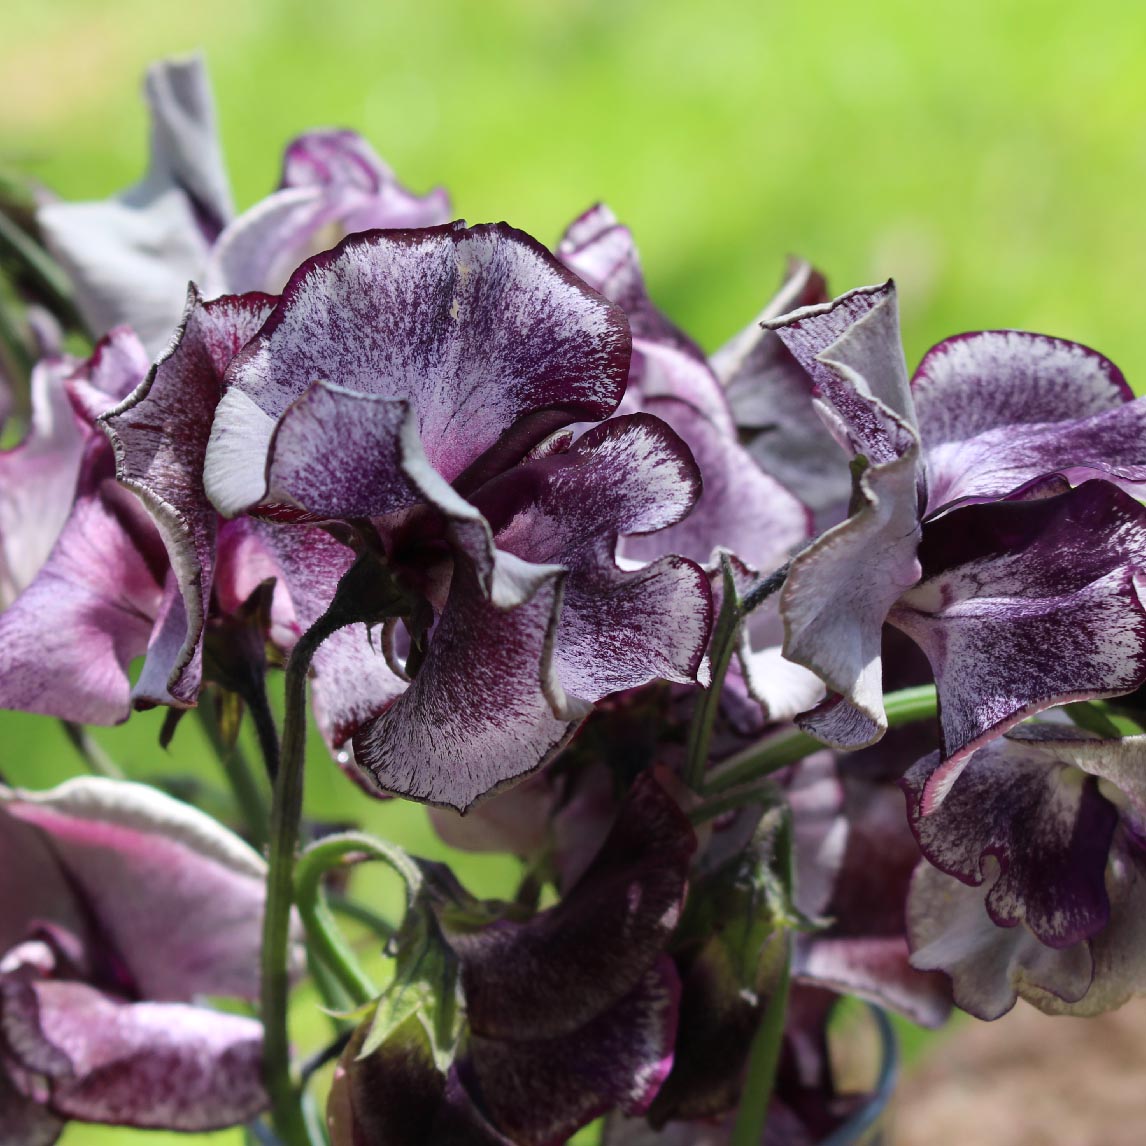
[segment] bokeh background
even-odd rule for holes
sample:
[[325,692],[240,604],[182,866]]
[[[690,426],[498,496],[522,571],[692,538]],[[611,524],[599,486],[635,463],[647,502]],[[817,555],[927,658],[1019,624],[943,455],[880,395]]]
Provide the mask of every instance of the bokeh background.
[[[449,187],[458,213],[472,222],[506,219],[553,244],[569,220],[596,200],[605,199],[637,235],[654,299],[710,349],[748,323],[776,286],[788,253],[813,259],[838,291],[894,275],[900,285],[904,334],[911,365],[933,341],[962,330],[1006,325],[1038,330],[1093,344],[1115,360],[1139,390],[1146,376],[1141,267],[1146,247],[1145,21],[1139,0],[906,0],[813,4],[709,0],[213,0],[158,5],[148,0],[6,0],[0,18],[0,166],[27,173],[67,198],[103,197],[138,179],[145,162],[146,125],[138,90],[145,64],[161,55],[204,49],[213,77],[224,143],[240,208],[275,187],[283,144],[311,126],[350,126],[367,136],[412,190]],[[440,851],[420,809],[368,803],[339,775],[316,742],[309,782],[310,812],[329,819],[355,818],[416,851]],[[100,739],[132,775],[152,778],[192,772],[208,787],[223,783],[194,721],[185,721],[169,753],[157,748],[158,716],[146,713]],[[78,770],[72,751],[52,721],[0,713],[0,771],[14,782],[43,788]],[[159,1146],[188,1138],[72,1127],[66,1146]],[[511,890],[516,871],[508,861],[470,857],[462,865],[466,881],[487,894]],[[374,875],[366,885],[383,910],[397,910],[396,889]],[[211,1137],[216,1146],[235,1146],[243,1137],[234,1133]]]

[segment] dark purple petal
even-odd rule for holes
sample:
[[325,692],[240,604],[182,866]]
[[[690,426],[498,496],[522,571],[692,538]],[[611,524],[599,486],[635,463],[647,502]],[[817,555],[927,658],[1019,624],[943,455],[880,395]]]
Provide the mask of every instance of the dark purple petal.
[[223,372],[238,350],[250,339],[269,313],[274,301],[264,296],[227,297],[204,304],[192,287],[182,323],[169,350],[161,356],[143,384],[102,420],[116,453],[118,480],[137,494],[160,529],[182,596],[182,612],[167,611],[172,629],[150,647],[145,678],[134,694],[141,703],[194,704],[200,686],[202,639],[214,574],[217,516],[203,490],[203,467],[213,414],[221,393]]
[[265,864],[254,851],[203,813],[147,786],[84,776],[45,793],[1,792],[7,814],[46,833],[55,856],[105,943],[110,944],[143,997],[161,1001],[184,1000],[203,994],[256,998]]
[[63,1131],[65,1121],[46,1109],[41,1103],[26,1097],[14,1086],[5,1073],[3,1057],[0,1054],[0,1122],[8,1141],[17,1146],[53,1146]]
[[207,276],[210,292],[279,291],[292,271],[305,259],[333,245],[348,234],[380,228],[418,228],[446,223],[450,217],[449,198],[440,187],[422,198],[411,194],[398,183],[393,173],[360,136],[347,130],[313,131],[294,140],[286,150],[280,190],[252,207],[226,229],[214,248]]
[[586,711],[584,705],[566,697],[552,667],[553,640],[559,614],[562,573],[551,567],[522,567],[538,571],[533,590],[522,603],[506,609],[487,597],[468,561],[457,560],[447,602],[431,638],[426,658],[411,684],[378,718],[354,736],[354,754],[382,790],[464,811],[473,801],[535,770],[563,745]]
[[612,419],[587,431],[570,450],[521,466],[479,491],[476,500],[494,528],[497,547],[535,564],[555,563],[569,569],[553,662],[566,691],[588,701],[660,678],[686,683],[697,680],[712,620],[707,576],[692,561],[667,556],[639,568],[619,569],[615,556],[619,533],[646,533],[673,524],[688,512],[699,490],[699,477],[686,445],[660,421],[645,414]]
[[21,985],[21,994],[33,996],[34,1006],[11,1006],[12,983],[4,986],[3,1033],[15,1059],[35,1072],[49,1055],[59,1063],[46,1080],[48,1108],[61,1117],[126,1126],[201,1132],[239,1124],[262,1112],[268,1102],[262,1083],[262,1026],[257,1020],[181,1004],[119,1001],[80,982],[46,981]]
[[77,411],[85,422],[93,424],[104,414],[124,400],[145,379],[151,364],[151,357],[130,327],[114,327],[95,347],[89,359],[67,379],[67,388]]
[[154,564],[157,539],[135,498],[114,483],[111,454],[106,444],[94,438],[89,444],[73,509],[47,560],[30,585],[0,617],[0,706],[45,714],[84,723],[113,724],[125,719],[130,711],[128,665],[145,650],[163,592]]
[[488,1111],[493,1122],[514,1142],[524,1146],[561,1146],[573,1132],[615,1107],[632,1116],[645,1112],[672,1067],[680,984],[671,960],[664,956],[640,980],[633,991],[587,1024],[569,1033],[547,1039],[504,1041],[473,1034],[464,1067],[475,1076],[480,1104]]
[[166,345],[178,321],[189,281],[201,276],[210,242],[231,214],[231,201],[216,134],[213,106],[201,57],[157,63],[147,72],[146,93],[151,119],[151,157],[146,178],[116,198],[100,202],[47,204],[39,209],[38,220],[47,244],[73,280],[78,308],[92,332],[98,336],[123,323],[133,328],[153,355]]
[[1018,996],[1053,996],[1070,1005],[1085,997],[1094,977],[1094,962],[1086,940],[1066,948],[1045,947],[1025,926],[998,927],[984,908],[989,883],[974,888],[946,874],[922,860],[912,880],[907,915],[913,966],[920,970],[943,971],[951,977],[954,1000],[959,1007],[984,1020],[996,1019],[1012,1008]]
[[516,1043],[555,1038],[573,1033],[610,1009],[637,987],[651,969],[676,925],[685,893],[688,868],[697,841],[690,825],[672,797],[646,772],[634,784],[606,841],[587,870],[558,905],[522,924],[505,920],[470,933],[450,933],[449,940],[460,957],[469,1024],[477,1036]]
[[[624,315],[589,290],[529,237],[502,224],[470,229],[453,227],[371,233],[350,238],[332,252],[310,260],[294,274],[274,315],[228,373],[230,387],[219,408],[207,460],[206,485],[216,505],[229,516],[260,501],[266,494],[264,466],[275,422],[318,379],[364,393],[409,402],[415,411],[427,460],[448,481],[455,480],[524,418],[542,416],[532,435],[518,443],[518,459],[551,430],[579,419],[600,419],[612,411],[622,395],[630,347]],[[342,448],[333,437],[328,450]]]
[[904,595],[890,618],[928,655],[938,687],[944,762],[929,778],[921,806],[925,815],[936,809],[970,753],[987,739],[1007,730],[1026,716],[1061,702],[1130,692],[1146,678],[1146,615],[1133,587],[1134,570],[1146,561],[1146,510],[1118,488],[1103,482],[1091,482],[1064,494],[1032,501],[986,504],[958,510],[926,525],[920,554],[925,574],[919,586]]
[[998,873],[984,901],[989,916],[1001,928],[1024,923],[1044,945],[1062,949],[1092,936],[1108,923],[1110,908],[1104,881],[1107,860],[1118,817],[1117,809],[1099,793],[1097,779],[1085,777],[1057,755],[1054,733],[1042,739],[1002,737],[975,751],[940,807],[924,816],[921,805],[928,782],[941,763],[937,752],[921,760],[902,778],[912,828],[928,861],[945,873],[974,886],[984,883],[986,860],[993,857],[992,871]]

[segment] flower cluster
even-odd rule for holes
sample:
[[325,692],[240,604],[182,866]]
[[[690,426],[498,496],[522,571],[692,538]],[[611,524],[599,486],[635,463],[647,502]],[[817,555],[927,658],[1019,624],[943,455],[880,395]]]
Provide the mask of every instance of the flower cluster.
[[[937,1026],[953,1005],[993,1019],[1023,998],[1050,1013],[1096,1014],[1146,989],[1146,506],[1146,409],[1111,362],[1083,345],[1014,330],[962,334],[940,343],[908,374],[892,282],[830,298],[822,275],[796,262],[757,320],[710,357],[653,305],[630,232],[602,205],[577,217],[553,249],[504,223],[465,226],[442,190],[415,196],[355,133],[315,131],[289,144],[278,189],[235,216],[201,61],[159,63],[147,76],[152,158],[144,181],[106,203],[42,202],[3,264],[31,371],[7,370],[5,409],[28,411],[19,441],[0,454],[0,706],[57,717],[77,740],[144,707],[199,713],[236,786],[224,823],[190,804],[121,778],[79,777],[48,793],[0,788],[0,1121],[11,1142],[50,1145],[68,1119],[199,1132],[258,1119],[263,1137],[290,1146],[319,1142],[302,1089],[335,1059],[325,1133],[332,1146],[556,1146],[596,1120],[610,1146],[816,1141],[871,1112],[871,1098],[838,1086],[828,1048],[836,1002],[849,995]],[[479,900],[451,870],[356,831],[332,835],[301,822],[308,687],[313,717],[355,800],[395,796],[422,803],[447,845],[519,857],[522,885],[513,902]],[[386,941],[393,979],[377,988],[331,913],[331,896],[360,921],[375,918],[346,869],[369,858],[385,861],[406,881],[406,915]],[[287,1006],[305,936],[315,981],[343,1029],[310,1068],[292,1067]],[[273,791],[236,763],[239,721],[253,722]],[[220,1010],[207,997],[259,1003],[258,1015]],[[267,685],[284,669],[281,728]]]

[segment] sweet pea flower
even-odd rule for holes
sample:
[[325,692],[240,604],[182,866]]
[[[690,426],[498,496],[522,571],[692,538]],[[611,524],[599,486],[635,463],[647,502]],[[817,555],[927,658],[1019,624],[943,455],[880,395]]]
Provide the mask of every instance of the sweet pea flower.
[[85,203],[54,202],[41,207],[36,217],[48,247],[72,280],[78,307],[90,331],[97,336],[122,323],[135,329],[152,357],[166,347],[179,323],[189,282],[199,283],[209,297],[258,291],[279,292],[291,271],[308,256],[331,246],[348,233],[374,228],[422,226],[445,222],[450,216],[449,199],[441,188],[422,198],[410,194],[364,140],[350,131],[323,130],[304,134],[287,146],[279,190],[235,218],[206,69],[201,56],[158,62],[148,70],[144,89],[151,121],[150,169],[142,182],[111,200]]
[[[481,796],[536,769],[564,744],[595,700],[657,678],[694,683],[700,673],[712,614],[707,579],[696,563],[674,556],[622,567],[615,558],[618,536],[661,529],[683,518],[697,498],[700,482],[687,447],[663,422],[644,414],[607,421],[574,440],[561,427],[610,415],[623,393],[630,343],[624,316],[568,272],[531,238],[502,224],[465,229],[461,224],[415,231],[378,231],[352,237],[297,269],[274,312],[227,370],[224,394],[182,394],[202,419],[215,414],[201,479],[215,508],[229,518],[246,512],[279,522],[344,523],[381,553],[388,573],[413,602],[403,625],[385,625],[370,685],[373,708],[352,738],[355,758],[382,790],[463,809]],[[205,499],[195,512],[215,514]]]
[[447,910],[440,912],[443,939],[457,959],[466,1031],[450,1069],[438,1069],[416,1022],[373,1053],[360,1058],[352,1042],[331,1097],[332,1141],[337,1146],[437,1146],[441,1143],[511,1143],[517,1146],[557,1146],[595,1118],[615,1108],[634,1116],[646,1111],[671,1067],[680,982],[665,949],[680,916],[695,839],[691,826],[671,796],[647,772],[632,786],[605,841],[593,862],[558,905],[521,922],[507,918],[477,927],[458,925]]
[[829,304],[802,309],[768,322],[807,372],[817,406],[857,469],[854,513],[822,535],[795,559],[779,600],[785,626],[784,656],[813,670],[827,683],[829,698],[801,718],[801,724],[826,742],[850,747],[872,742],[887,727],[882,703],[880,647],[885,620],[906,633],[928,656],[939,693],[942,763],[929,779],[924,811],[934,809],[972,751],[1029,715],[1063,701],[1130,692],[1146,678],[1146,618],[1133,582],[1146,557],[1146,512],[1135,498],[1146,470],[1146,404],[1134,400],[1117,367],[1095,352],[1071,342],[1015,331],[982,332],[949,339],[928,352],[909,384],[899,337],[894,286],[890,284],[853,291]]
[[[751,371],[758,389],[766,389],[774,414],[788,407],[794,412],[781,425],[777,470],[779,477],[813,477],[806,485],[818,498],[827,497],[811,463],[785,463],[784,450],[811,459],[813,441],[799,427],[809,421],[810,403],[802,418],[770,381],[761,381],[770,348],[730,347],[710,363],[699,347],[656,308],[648,294],[633,237],[606,206],[599,205],[575,220],[557,247],[558,256],[586,282],[625,310],[633,332],[633,354],[621,413],[642,410],[661,417],[685,440],[697,461],[704,488],[695,509],[680,524],[652,535],[625,538],[623,553],[644,560],[674,552],[706,564],[714,576],[714,591],[720,593],[718,551],[732,553],[739,580],[746,586],[778,567],[809,535],[811,521],[808,509],[741,445],[739,428],[725,387]],[[818,701],[823,687],[812,673],[779,657],[780,628],[774,604],[757,611],[744,628],[736,670],[727,679],[725,706],[744,731],[758,731],[765,722],[787,719]],[[782,294],[784,302],[805,297],[811,287],[802,281]],[[791,390],[791,380],[779,380]]]
[[1091,1015],[1116,1008],[1146,987],[1146,865],[1143,858],[1146,736],[1104,739],[1065,724],[1025,724],[975,751],[939,809],[923,815],[924,792],[939,762],[937,753],[921,760],[903,778],[910,819],[924,855],[912,880],[908,909],[913,965],[950,974],[957,1005],[983,1019],[995,1019],[1009,1010],[1020,996],[1048,1013]]
[[0,788],[0,1119],[6,1140],[29,1146],[51,1146],[69,1119],[136,1127],[202,1132],[248,1121],[268,1105],[261,1081],[262,1024],[252,1018],[215,1011],[197,1002],[203,995],[256,999],[265,865],[256,853],[206,815],[144,785],[85,776],[43,794]]

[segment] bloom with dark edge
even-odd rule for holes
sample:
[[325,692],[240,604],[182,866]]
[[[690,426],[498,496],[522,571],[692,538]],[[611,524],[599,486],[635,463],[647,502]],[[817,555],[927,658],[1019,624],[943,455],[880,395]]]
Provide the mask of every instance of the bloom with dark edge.
[[932,810],[975,748],[1037,711],[1065,701],[1128,693],[1146,679],[1146,617],[1134,581],[1146,558],[1146,511],[1136,498],[1146,474],[1146,403],[1134,399],[1118,368],[1096,352],[1074,343],[1016,331],[990,331],[950,338],[927,353],[909,384],[900,343],[894,287],[891,283],[850,292],[829,304],[805,308],[769,322],[808,374],[816,402],[833,433],[853,458],[856,486],[851,516],[823,534],[795,559],[780,598],[786,657],[810,668],[828,684],[829,696],[799,722],[828,743],[856,747],[874,741],[886,727],[881,691],[881,637],[885,620],[905,632],[927,654],[939,691],[942,763],[929,778],[923,809]]
[[[562,427],[609,417],[624,392],[631,342],[623,313],[593,292],[529,237],[501,223],[468,229],[458,224],[415,231],[377,231],[352,237],[297,269],[272,315],[227,369],[202,472],[206,493],[225,517],[248,513],[280,523],[340,523],[340,534],[374,550],[414,606],[379,634],[389,677],[374,694],[374,711],[353,736],[354,756],[383,790],[459,808],[538,767],[563,745],[595,700],[658,678],[694,683],[700,674],[712,615],[707,577],[693,561],[669,555],[644,564],[616,559],[618,537],[671,526],[689,513],[701,483],[688,448],[666,424],[646,414],[610,419],[574,439]],[[218,394],[185,393],[182,399],[209,415]],[[216,512],[203,500],[197,513]]]
[[6,1140],[26,1146],[51,1146],[67,1119],[202,1133],[250,1120],[267,1105],[261,1077],[262,1027],[255,1019],[208,1009],[195,1001],[204,995],[256,999],[265,868],[260,856],[209,817],[146,786],[98,778],[79,778],[43,794],[0,788],[0,1122]]

